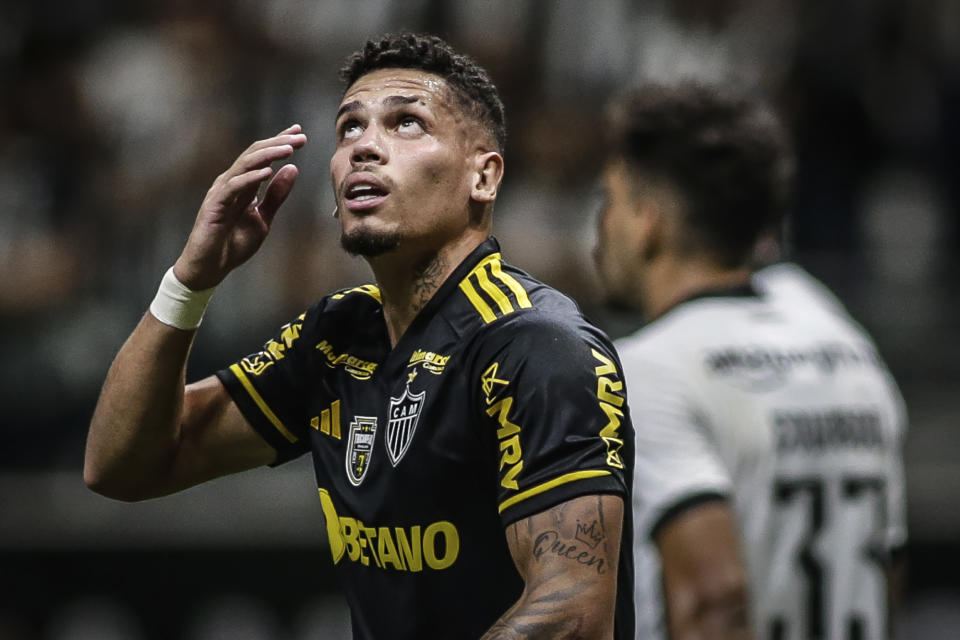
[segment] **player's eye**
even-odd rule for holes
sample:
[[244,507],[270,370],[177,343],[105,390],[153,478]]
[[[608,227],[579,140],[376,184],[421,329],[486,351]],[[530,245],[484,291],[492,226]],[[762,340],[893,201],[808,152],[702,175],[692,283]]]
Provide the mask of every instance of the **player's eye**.
[[339,130],[339,138],[342,140],[350,140],[358,138],[363,134],[363,127],[357,120],[347,120],[340,125]]
[[410,115],[405,115],[398,120],[398,130],[402,132],[417,132],[423,129],[422,121],[417,117]]

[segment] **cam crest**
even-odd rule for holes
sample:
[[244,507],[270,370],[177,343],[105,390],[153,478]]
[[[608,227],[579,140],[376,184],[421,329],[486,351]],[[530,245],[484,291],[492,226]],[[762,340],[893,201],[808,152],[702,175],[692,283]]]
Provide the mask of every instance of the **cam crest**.
[[355,416],[349,426],[349,430],[345,464],[348,478],[353,486],[360,486],[368,470],[375,440],[375,435],[377,428],[377,417]]
[[407,451],[414,435],[419,417],[423,407],[426,390],[416,393],[412,393],[409,384],[417,373],[413,372],[403,392],[399,397],[391,397],[386,437],[385,438],[388,456],[393,466],[396,467]]

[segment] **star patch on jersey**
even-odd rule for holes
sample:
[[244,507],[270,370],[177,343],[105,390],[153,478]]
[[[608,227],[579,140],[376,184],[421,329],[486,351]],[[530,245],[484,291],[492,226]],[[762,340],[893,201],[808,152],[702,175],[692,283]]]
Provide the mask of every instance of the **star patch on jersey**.
[[375,440],[375,435],[377,428],[377,417],[355,416],[349,427],[348,442],[347,446],[345,464],[348,478],[353,486],[360,486],[368,470]]
[[412,393],[409,386],[416,374],[414,370],[410,375],[403,393],[398,397],[391,397],[386,436],[386,444],[388,456],[393,466],[396,467],[410,446],[424,402],[426,390],[416,393]]
[[488,405],[493,403],[500,389],[496,385],[505,386],[509,384],[508,380],[497,378],[499,366],[499,362],[493,362],[481,375],[481,388],[485,396],[485,400]]

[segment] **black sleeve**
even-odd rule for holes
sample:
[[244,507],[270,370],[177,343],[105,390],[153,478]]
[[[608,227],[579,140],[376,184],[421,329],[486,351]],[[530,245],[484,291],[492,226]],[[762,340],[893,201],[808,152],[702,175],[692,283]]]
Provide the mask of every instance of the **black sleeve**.
[[310,450],[307,435],[308,419],[304,391],[309,369],[310,340],[301,338],[308,315],[314,309],[281,328],[277,335],[265,343],[262,349],[215,373],[223,383],[234,401],[252,427],[277,451],[276,465],[290,460]]
[[474,403],[485,429],[495,432],[499,510],[504,525],[536,513],[554,505],[581,495],[612,493],[628,498],[631,479],[633,435],[626,400],[620,363],[608,338],[591,326],[566,323],[535,312],[500,323],[485,341],[473,375]]

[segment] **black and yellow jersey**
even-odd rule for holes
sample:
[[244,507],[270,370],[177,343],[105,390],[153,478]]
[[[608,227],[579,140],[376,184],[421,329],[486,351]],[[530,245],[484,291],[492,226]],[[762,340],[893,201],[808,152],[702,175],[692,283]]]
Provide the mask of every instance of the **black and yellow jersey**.
[[[476,249],[441,287],[391,350],[377,286],[367,285],[330,294],[282,330],[260,350],[217,373],[246,418],[278,452],[278,463],[311,451],[331,553],[350,603],[355,638],[478,638],[519,598],[523,586],[505,543],[504,526],[567,500],[587,494],[618,494],[631,505],[633,437],[619,360],[608,338],[583,317],[572,300],[503,262],[493,237]],[[618,573],[617,638],[633,638],[631,519],[626,508]]]

